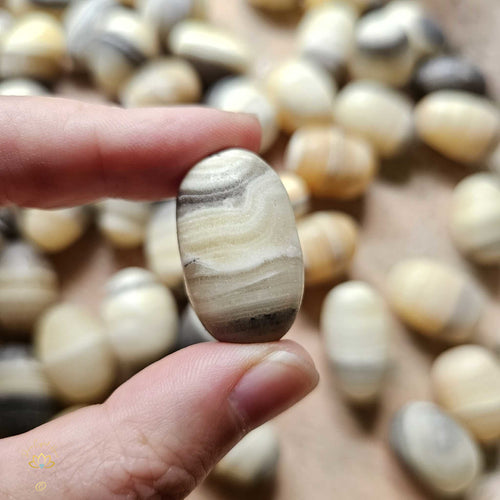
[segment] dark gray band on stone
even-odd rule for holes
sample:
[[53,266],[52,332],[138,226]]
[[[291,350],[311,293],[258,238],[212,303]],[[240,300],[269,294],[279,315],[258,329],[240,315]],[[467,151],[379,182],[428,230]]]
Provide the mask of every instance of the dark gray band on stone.
[[391,57],[403,52],[408,49],[409,43],[407,35],[401,30],[396,37],[386,38],[381,37],[377,39],[365,40],[359,39],[363,37],[357,38],[357,45],[358,49],[368,55],[375,57]]
[[288,325],[287,330],[295,319],[297,312],[297,308],[287,308],[254,316],[246,317],[224,322],[223,326],[212,328],[212,333],[219,341],[244,343],[257,341],[264,342],[271,341],[276,339],[276,332],[283,331],[284,325]]
[[146,55],[134,45],[122,37],[112,33],[103,33],[98,36],[98,42],[116,49],[120,53],[133,65],[138,66],[144,63],[147,59]]
[[265,174],[265,172],[254,170],[249,170],[246,175],[232,183],[224,184],[219,190],[215,191],[190,190],[184,189],[178,196],[176,209],[178,217],[183,215],[187,205],[191,211],[197,205],[203,208],[213,206],[219,206],[221,202],[227,199],[235,200],[234,206],[238,206],[244,199],[247,189],[247,185],[255,179]]

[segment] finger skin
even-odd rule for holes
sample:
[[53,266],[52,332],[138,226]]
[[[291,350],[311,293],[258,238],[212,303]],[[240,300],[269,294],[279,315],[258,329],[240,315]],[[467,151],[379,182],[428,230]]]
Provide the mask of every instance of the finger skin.
[[80,204],[104,197],[152,200],[175,195],[178,185],[189,168],[204,157],[226,148],[239,147],[257,151],[260,144],[260,126],[253,116],[224,112],[202,107],[176,107],[133,109],[126,110],[118,107],[90,104],[54,97],[0,97],[0,205],[14,205],[45,208]]
[[[274,343],[246,345],[214,343],[199,344],[182,350],[148,367],[116,390],[104,404],[87,407],[48,423],[28,433],[7,439],[0,443],[0,455],[7,458],[0,471],[0,498],[30,498],[34,485],[43,478],[48,488],[35,498],[69,498],[74,499],[97,498],[101,500],[121,498],[158,498],[172,500],[184,498],[207,474],[215,464],[244,434],[287,408],[308,394],[318,383],[318,375],[310,358],[301,347],[289,340]],[[57,452],[57,462],[50,471],[30,471],[22,450],[32,446],[34,442],[49,442]],[[266,370],[260,374],[270,373],[269,368],[282,371],[281,376],[262,380],[260,395],[255,386],[242,397],[246,380],[257,380],[258,370],[264,366]],[[266,397],[266,409],[260,400],[263,394],[272,391],[274,398]],[[285,366],[269,359],[279,359],[295,360]]]

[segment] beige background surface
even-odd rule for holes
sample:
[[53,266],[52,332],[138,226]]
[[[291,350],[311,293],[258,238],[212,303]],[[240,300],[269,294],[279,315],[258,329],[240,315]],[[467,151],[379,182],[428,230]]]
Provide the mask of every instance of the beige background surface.
[[[352,410],[343,402],[336,391],[333,377],[327,366],[317,325],[319,308],[323,297],[331,286],[306,291],[303,311],[288,337],[301,343],[313,356],[321,373],[321,381],[317,390],[297,406],[274,420],[283,446],[278,477],[273,489],[244,493],[227,490],[209,481],[190,496],[190,500],[266,499],[281,500],[357,500],[374,499],[393,500],[426,498],[425,494],[402,470],[387,446],[387,431],[391,416],[408,400],[431,398],[428,375],[432,360],[444,347],[425,341],[396,323],[393,345],[393,366],[386,392],[377,409],[363,414]],[[426,255],[439,258],[464,270],[482,289],[487,298],[488,305],[478,331],[478,341],[491,345],[500,341],[499,267],[476,267],[463,259],[452,245],[447,232],[447,217],[451,192],[454,185],[468,173],[467,169],[443,159],[420,144],[407,157],[384,164],[376,182],[362,201],[342,204],[322,204],[323,207],[343,209],[355,216],[362,228],[360,246],[349,278],[364,279],[383,291],[385,272],[399,259],[409,256]],[[494,94],[500,96],[500,0],[426,0],[426,4],[443,26],[453,46],[474,61],[485,71]],[[100,243],[99,237],[92,230],[77,246],[53,258],[63,277],[63,285],[68,298],[97,308],[105,279],[117,268],[142,264],[141,252],[116,252]],[[261,74],[291,51],[294,18],[279,22],[248,7],[243,0],[211,0],[213,20],[235,30],[252,43],[260,56],[256,72]],[[279,167],[284,140],[267,157],[274,166]]]

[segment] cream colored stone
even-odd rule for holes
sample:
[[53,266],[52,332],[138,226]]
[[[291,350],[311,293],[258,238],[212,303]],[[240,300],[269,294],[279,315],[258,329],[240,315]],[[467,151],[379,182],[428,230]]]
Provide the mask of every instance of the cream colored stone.
[[338,386],[347,399],[356,404],[371,404],[380,397],[386,382],[389,365],[390,343],[392,324],[389,312],[384,300],[374,289],[364,282],[356,281],[348,281],[332,289],[325,298],[322,306],[320,323],[326,346],[326,352],[337,377]]

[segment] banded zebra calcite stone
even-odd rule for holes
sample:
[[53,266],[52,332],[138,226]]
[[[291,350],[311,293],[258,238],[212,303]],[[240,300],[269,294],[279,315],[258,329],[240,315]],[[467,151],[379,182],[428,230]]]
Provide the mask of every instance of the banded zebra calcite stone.
[[304,274],[302,255],[295,225],[294,216],[286,191],[277,174],[258,156],[248,151],[237,149],[230,149],[201,160],[186,176],[181,185],[177,202],[177,227],[179,246],[188,296],[201,322],[214,337],[221,341],[244,343],[274,341],[282,337],[291,326],[300,307],[303,292]]

